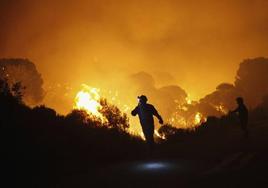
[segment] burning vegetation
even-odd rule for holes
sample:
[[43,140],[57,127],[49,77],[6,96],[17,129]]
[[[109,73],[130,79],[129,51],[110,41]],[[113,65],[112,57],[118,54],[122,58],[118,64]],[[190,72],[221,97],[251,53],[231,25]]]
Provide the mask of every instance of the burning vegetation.
[[85,110],[89,115],[94,116],[101,119],[102,122],[106,122],[107,120],[100,112],[100,111],[102,108],[100,101],[101,98],[99,93],[99,89],[90,87],[85,84],[82,84],[82,88],[77,94],[75,98],[75,102],[74,109],[83,110]]
[[[70,109],[85,111],[88,116],[99,121],[109,127],[113,127],[112,123],[117,126],[119,121],[123,121],[122,125],[129,133],[142,136],[141,129],[137,120],[133,118],[128,119],[130,112],[136,105],[135,97],[142,93],[147,95],[149,99],[158,109],[163,116],[166,123],[171,125],[176,128],[193,130],[204,123],[209,116],[221,117],[227,114],[229,110],[235,108],[235,98],[242,95],[250,108],[254,108],[262,102],[262,98],[268,94],[267,88],[267,83],[268,59],[264,58],[257,58],[253,59],[247,59],[240,64],[234,84],[228,83],[222,83],[217,86],[214,92],[209,94],[197,101],[191,100],[191,97],[181,87],[174,85],[157,86],[153,76],[145,72],[141,72],[131,75],[125,79],[119,87],[112,87],[107,90],[108,86],[97,85],[99,87],[92,87],[86,84],[82,84],[79,89],[70,84],[55,84],[46,88],[44,93],[42,86],[43,82],[41,76],[36,69],[33,63],[24,59],[3,59],[0,61],[1,71],[1,79],[6,80],[12,85],[21,81],[21,85],[26,88],[23,92],[23,101],[28,105],[32,105],[32,102],[41,100],[45,92],[45,104],[58,110],[59,106],[63,104],[64,114],[68,113]],[[158,130],[160,126],[156,124],[156,136],[164,138],[163,135],[158,134]],[[35,78],[33,84],[29,84],[33,78]],[[110,117],[115,115],[115,119]],[[108,110],[112,109],[112,113]]]
[[[91,87],[85,84],[82,84],[81,89],[76,92],[74,102],[73,108],[79,110],[85,110],[89,115],[99,119],[104,123],[109,123],[107,117],[103,115],[103,105],[102,100],[107,99],[113,105],[117,106],[126,117],[130,114],[130,110],[135,106],[136,106],[133,94],[148,93],[149,98],[152,103],[155,103],[160,112],[164,117],[166,123],[176,128],[182,129],[193,130],[206,122],[208,117],[211,116],[220,117],[228,114],[229,110],[235,108],[235,98],[238,96],[245,96],[246,101],[252,101],[251,95],[243,93],[245,89],[240,89],[244,79],[248,79],[243,77],[245,70],[250,71],[244,67],[251,67],[253,62],[255,62],[255,68],[250,68],[257,72],[259,66],[263,69],[265,62],[267,66],[267,59],[261,58],[255,58],[257,59],[247,60],[241,63],[242,68],[238,70],[239,77],[234,84],[224,83],[218,85],[215,91],[209,94],[197,101],[191,100],[190,96],[180,87],[173,85],[156,88],[153,77],[147,73],[143,72],[135,74],[130,77],[130,81],[135,84],[129,87],[129,92],[115,90],[115,91]],[[143,138],[142,132],[136,120],[125,118],[129,121],[127,131],[132,134],[139,135]],[[165,135],[159,133],[159,126],[157,123],[155,135],[160,138],[165,139]],[[249,105],[257,103],[256,99],[254,103],[250,103]],[[263,75],[262,70],[259,73]],[[253,72],[253,75],[258,74]],[[262,93],[265,95],[266,91]]]
[[[85,84],[81,84],[81,89],[77,92],[74,101],[73,109],[77,110],[81,110],[85,111],[90,118],[97,119],[103,124],[107,125],[111,124],[113,120],[111,119],[109,115],[105,114],[105,106],[107,107],[108,104],[106,98],[111,98],[114,104],[109,104],[117,109],[117,113],[113,114],[113,116],[118,113],[121,114],[120,107],[124,108],[122,115],[127,122],[124,123],[128,124],[129,119],[127,117],[127,113],[131,110],[130,105],[120,103],[120,100],[116,98],[118,97],[118,92],[115,92],[117,95],[113,96],[106,96],[105,97],[105,91],[102,97],[101,89],[89,86]],[[206,121],[206,117],[202,114],[200,112],[196,112],[187,116],[186,113],[193,113],[188,111],[189,107],[186,106],[197,104],[186,98],[185,101],[187,102],[183,106],[179,106],[178,110],[168,119],[167,123],[174,125],[178,128],[189,129],[193,129],[198,126],[202,123]],[[137,128],[141,127],[133,122],[130,126],[123,128],[130,133],[135,135],[139,135],[143,140],[145,139],[142,131]],[[155,130],[155,136],[161,139],[165,139],[165,135],[158,132],[158,130]],[[181,113],[182,114],[178,113],[181,109],[185,114]],[[114,92],[110,91],[106,93],[110,94]],[[118,109],[115,105],[119,105]],[[131,106],[136,106],[133,103]]]

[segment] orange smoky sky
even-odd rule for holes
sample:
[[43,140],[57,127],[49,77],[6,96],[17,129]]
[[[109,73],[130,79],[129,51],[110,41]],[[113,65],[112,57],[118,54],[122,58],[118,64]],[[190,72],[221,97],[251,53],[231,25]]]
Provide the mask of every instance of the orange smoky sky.
[[194,98],[199,98],[214,90],[219,83],[226,82],[233,83],[239,63],[246,58],[262,56],[268,56],[268,1],[264,0],[202,0],[198,1],[186,0],[95,0],[0,0],[0,57],[26,57],[35,63],[45,82],[78,84],[82,83],[107,84],[115,88],[120,86],[117,81],[127,75],[142,71],[148,72],[154,76],[157,84],[176,84],[180,86]]

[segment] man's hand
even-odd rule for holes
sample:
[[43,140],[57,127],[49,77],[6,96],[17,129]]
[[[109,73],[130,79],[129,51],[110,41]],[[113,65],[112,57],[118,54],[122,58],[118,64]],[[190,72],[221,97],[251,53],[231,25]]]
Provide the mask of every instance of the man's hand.
[[161,119],[159,119],[159,123],[162,124],[163,124],[163,120]]

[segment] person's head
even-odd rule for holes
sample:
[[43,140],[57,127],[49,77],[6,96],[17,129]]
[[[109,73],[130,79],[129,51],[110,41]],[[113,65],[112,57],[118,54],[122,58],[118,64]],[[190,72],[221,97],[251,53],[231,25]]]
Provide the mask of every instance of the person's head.
[[148,100],[146,96],[144,95],[140,95],[142,96],[138,96],[139,103],[142,104],[146,104]]
[[236,100],[238,105],[240,105],[244,103],[244,101],[242,97],[237,97]]

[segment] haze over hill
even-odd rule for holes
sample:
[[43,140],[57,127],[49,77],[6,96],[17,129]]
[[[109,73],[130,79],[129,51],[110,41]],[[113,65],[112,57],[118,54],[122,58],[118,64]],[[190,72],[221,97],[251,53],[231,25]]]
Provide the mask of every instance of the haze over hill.
[[[68,113],[73,109],[85,109],[88,113],[92,113],[102,118],[98,111],[100,111],[102,105],[100,104],[101,98],[105,98],[113,104],[117,106],[129,116],[131,111],[136,105],[135,97],[141,94],[146,94],[149,98],[149,102],[155,104],[167,123],[180,128],[189,128],[197,126],[206,121],[207,117],[212,116],[220,117],[227,114],[231,110],[235,108],[235,100],[238,96],[242,96],[250,109],[254,109],[263,103],[266,99],[268,95],[267,85],[268,59],[260,56],[259,58],[247,59],[240,63],[236,76],[236,80],[232,83],[219,83],[213,92],[209,93],[198,101],[194,101],[190,100],[187,91],[177,85],[166,85],[158,87],[153,76],[145,72],[139,72],[126,77],[120,85],[123,88],[129,88],[126,90],[122,90],[114,88],[110,88],[110,90],[102,90],[83,84],[81,89],[77,90],[67,85],[54,84],[54,86],[44,91],[42,77],[36,69],[35,65],[27,59],[0,59],[0,79],[8,81],[10,85],[19,82],[26,88],[24,92],[24,101],[29,105],[35,105],[44,103],[49,106],[54,108],[60,113]],[[130,118],[131,130],[140,133],[138,121]],[[41,101],[44,97],[45,92],[45,100]]]
[[130,1],[118,0],[114,1],[102,0],[78,0],[74,1],[70,0],[64,2],[51,0],[42,1],[26,0],[0,0],[0,57],[19,57],[28,58],[35,63],[45,82],[49,86],[53,83],[68,84],[77,86],[83,83],[106,89],[109,87],[127,90],[119,86],[125,76],[143,71],[153,75],[157,86],[172,84],[176,84],[185,90],[194,99],[198,99],[213,91],[218,84],[224,82],[234,82],[239,63],[245,58],[250,57],[268,56],[268,29],[267,25],[268,19],[268,2],[264,0],[240,0],[236,1],[226,0],[220,1],[206,0],[202,1],[168,0],[155,1],[151,0],[143,1]]

